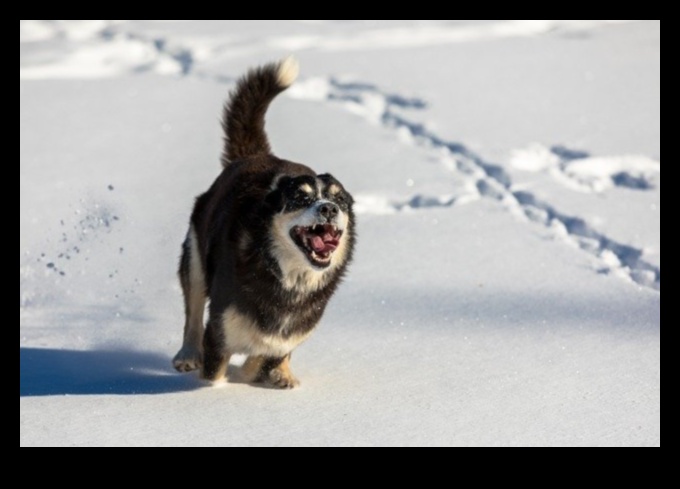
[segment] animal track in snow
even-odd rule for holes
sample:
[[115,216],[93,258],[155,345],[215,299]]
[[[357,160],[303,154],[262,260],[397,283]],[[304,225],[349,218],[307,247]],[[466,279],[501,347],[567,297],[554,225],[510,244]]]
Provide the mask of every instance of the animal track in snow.
[[67,55],[47,62],[20,64],[20,79],[65,78],[99,78],[150,71],[166,75],[187,75],[192,69],[195,57],[193,50],[179,45],[175,45],[162,38],[148,38],[125,30],[120,22],[114,21],[27,21],[20,25],[20,39],[27,42],[47,39],[68,44]]
[[[435,152],[445,167],[474,181],[477,194],[500,202],[515,215],[541,225],[552,233],[556,238],[576,246],[597,258],[597,271],[624,277],[644,286],[660,290],[660,269],[642,259],[643,251],[611,239],[597,231],[580,218],[568,215],[541,201],[529,192],[513,190],[511,176],[501,167],[485,160],[461,143],[446,140],[427,128],[424,124],[414,121],[403,115],[409,110],[426,108],[426,103],[419,98],[399,96],[381,91],[376,85],[368,83],[344,82],[331,78],[312,78],[299,82],[291,87],[290,94],[293,98],[334,103],[372,122],[394,131],[403,143],[415,144]],[[559,175],[593,191],[600,191],[606,187],[605,181],[614,185],[643,189],[652,185],[652,174],[659,164],[643,157],[599,158],[590,157],[587,153],[572,151],[560,146],[540,152],[538,160],[542,165],[547,161]],[[382,214],[407,209],[451,206],[456,201],[443,197],[426,197],[418,195],[406,202],[392,202],[373,196],[358,200],[360,212]],[[527,167],[531,162],[522,153],[515,156],[515,166],[521,160]],[[589,165],[599,167],[590,170]]]
[[46,57],[31,50],[32,56],[20,60],[20,78],[27,79],[51,78],[98,78],[150,71],[162,74],[173,74],[207,76],[207,73],[195,73],[195,62],[220,53],[228,53],[232,57],[283,49],[292,52],[313,51],[351,51],[359,49],[390,49],[522,37],[560,33],[564,35],[582,35],[584,31],[615,23],[634,22],[626,20],[510,20],[493,21],[473,25],[457,24],[444,21],[438,24],[395,26],[381,26],[355,31],[350,34],[325,31],[314,34],[291,34],[264,36],[257,42],[244,46],[242,40],[225,33],[217,38],[183,39],[180,35],[171,40],[167,37],[142,35],[136,30],[133,22],[122,20],[20,20],[20,43],[32,43],[50,41],[63,44],[65,55],[55,58],[51,49]]
[[376,195],[360,194],[355,196],[355,212],[358,214],[371,215],[377,215],[392,214],[398,212],[406,212],[425,208],[446,207],[450,207],[467,203],[478,199],[480,195],[476,192],[474,193],[459,195],[436,195],[416,194],[406,199],[389,199],[383,196]]
[[642,251],[631,246],[617,242],[598,232],[587,224],[583,219],[562,214],[546,203],[537,200],[535,196],[527,192],[517,191],[513,193],[520,208],[529,219],[552,229],[567,240],[582,249],[600,258],[604,266],[599,271],[605,273],[612,271],[617,274],[627,274],[637,283],[656,289],[660,289],[660,268],[646,262],[642,258]]
[[[600,271],[625,276],[642,285],[660,289],[660,269],[642,260],[642,250],[621,244],[599,233],[582,219],[564,214],[548,204],[540,201],[530,192],[513,190],[511,176],[501,167],[485,160],[462,144],[442,138],[423,124],[404,116],[411,110],[421,110],[428,106],[423,99],[384,92],[375,84],[326,78],[312,78],[295,83],[289,91],[291,97],[337,104],[373,123],[394,131],[402,143],[415,145],[431,150],[447,170],[456,173],[466,181],[463,195],[429,195],[417,194],[400,201],[393,201],[377,196],[359,196],[357,210],[363,213],[388,213],[435,207],[448,207],[484,196],[499,201],[514,214],[540,224],[559,238],[576,245],[597,258]],[[111,22],[104,24],[80,24],[81,32],[46,24],[21,24],[20,38],[25,41],[64,37],[79,41],[67,57],[52,63],[20,66],[20,78],[78,78],[112,76],[124,73],[151,71],[162,74],[178,74],[212,78],[218,82],[231,82],[231,79],[195,71],[195,63],[201,51],[161,38],[149,38],[124,30],[124,26]],[[593,157],[585,153],[558,147],[533,146],[513,154],[512,165],[530,171],[547,171],[562,183],[578,190],[600,192],[614,186],[643,190],[654,187],[660,171],[659,163],[648,158],[635,156],[613,157]],[[525,33],[527,25],[516,24],[519,30],[510,34]],[[544,26],[537,26],[540,32],[545,31]],[[344,44],[341,49],[351,48]]]
[[636,190],[646,190],[655,188],[660,174],[660,162],[644,156],[634,155],[610,156],[592,156],[586,152],[573,150],[560,146],[547,147],[538,143],[534,143],[523,149],[514,150],[510,159],[510,164],[520,170],[532,172],[547,172],[563,185],[574,190],[586,192],[602,192],[612,187],[623,187]]

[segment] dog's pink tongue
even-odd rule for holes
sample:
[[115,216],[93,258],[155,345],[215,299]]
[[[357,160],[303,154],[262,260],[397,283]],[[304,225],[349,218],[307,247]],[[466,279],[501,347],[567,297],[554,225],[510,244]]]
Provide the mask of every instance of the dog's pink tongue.
[[311,238],[311,244],[310,242],[312,249],[316,252],[321,252],[325,250],[326,246],[321,236],[315,235]]

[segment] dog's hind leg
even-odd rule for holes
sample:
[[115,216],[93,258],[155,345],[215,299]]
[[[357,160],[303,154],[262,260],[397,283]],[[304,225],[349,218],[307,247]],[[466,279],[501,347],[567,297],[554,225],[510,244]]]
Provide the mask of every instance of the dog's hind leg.
[[240,376],[242,381],[245,382],[252,383],[260,381],[260,372],[265,359],[265,357],[257,355],[249,355],[243,364],[240,370]]
[[292,373],[290,369],[290,353],[284,357],[249,356],[243,366],[242,369],[244,380],[256,383],[264,383],[276,388],[285,389],[290,389],[298,386],[299,382]]
[[183,340],[183,345],[173,359],[173,365],[179,372],[186,372],[197,369],[202,365],[202,348],[204,329],[203,323],[206,300],[206,290],[205,277],[196,234],[192,225],[182,247],[179,271],[179,276],[184,296],[185,314],[185,320]]

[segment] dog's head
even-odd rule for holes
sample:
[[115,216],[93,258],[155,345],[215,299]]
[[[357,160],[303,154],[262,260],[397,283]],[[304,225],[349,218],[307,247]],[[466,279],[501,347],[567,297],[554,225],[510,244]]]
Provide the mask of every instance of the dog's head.
[[284,276],[288,274],[296,275],[306,271],[323,272],[330,272],[345,265],[350,258],[353,241],[354,215],[352,209],[353,199],[338,180],[329,174],[323,174],[315,176],[306,174],[297,176],[281,175],[274,179],[267,201],[275,210],[272,226],[272,252]]

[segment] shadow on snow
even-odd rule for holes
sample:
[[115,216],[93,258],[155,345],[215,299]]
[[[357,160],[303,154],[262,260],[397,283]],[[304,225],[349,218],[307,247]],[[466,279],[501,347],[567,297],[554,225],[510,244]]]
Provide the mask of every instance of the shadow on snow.
[[179,375],[170,367],[170,359],[156,353],[124,350],[95,350],[85,351],[35,348],[20,348],[20,396],[75,395],[109,394],[116,395],[145,394],[156,394],[192,390],[201,386],[195,376]]

